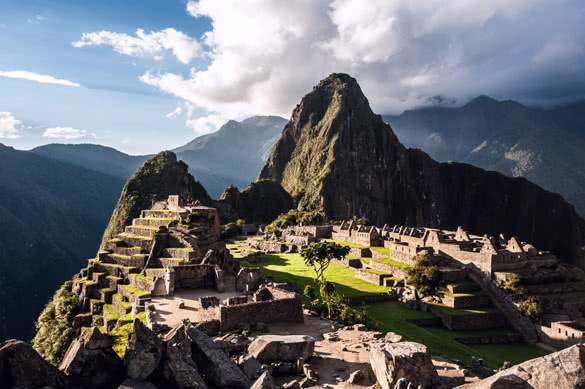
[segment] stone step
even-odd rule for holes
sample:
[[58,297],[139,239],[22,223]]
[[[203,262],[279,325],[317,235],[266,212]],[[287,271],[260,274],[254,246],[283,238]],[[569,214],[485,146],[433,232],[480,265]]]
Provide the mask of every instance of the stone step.
[[124,247],[126,246],[126,242],[119,238],[113,238],[106,242],[104,248],[107,250],[113,250],[118,247]]
[[149,254],[125,255],[111,253],[105,254],[101,261],[108,263],[114,263],[123,266],[128,266],[140,268],[144,267],[147,259]]
[[142,210],[141,213],[141,218],[170,218],[179,220],[180,219],[182,214],[187,215],[186,211],[182,213],[178,211],[166,210]]
[[90,302],[90,311],[92,315],[96,315],[101,313],[102,312],[102,308],[105,303],[103,300],[93,299],[91,299]]
[[117,247],[112,250],[111,251],[115,254],[125,255],[128,256],[140,254],[145,254],[145,250],[142,247],[136,246],[132,247]]
[[108,287],[106,288],[100,289],[100,293],[101,299],[102,300],[107,304],[111,304],[112,300],[112,297],[115,292],[115,289],[112,289]]
[[155,217],[147,217],[143,218],[139,218],[133,219],[133,223],[131,224],[138,226],[149,226],[154,227],[167,226],[176,219],[175,218]]
[[93,281],[101,286],[107,285],[105,279],[107,274],[102,272],[93,272],[92,275],[92,279]]
[[444,291],[442,295],[442,303],[451,308],[457,309],[461,308],[465,308],[484,307],[489,306],[491,303],[489,296],[481,292],[463,293],[452,293],[448,291]]
[[495,308],[477,309],[479,310],[467,309],[452,309],[448,307],[443,307],[431,306],[431,312],[440,317],[442,322],[445,327],[451,330],[472,330],[491,329],[504,328],[506,325],[505,316]]
[[133,226],[126,226],[124,231],[128,234],[140,236],[150,237],[151,238],[155,236],[159,229],[159,227],[141,226],[131,225]]
[[96,271],[105,273],[109,276],[119,277],[121,278],[126,276],[132,273],[137,273],[140,271],[138,268],[130,266],[125,266],[114,263],[99,262],[94,265],[95,272]]
[[150,252],[152,246],[154,241],[152,237],[148,237],[131,234],[125,233],[121,233],[116,236],[121,239],[125,242],[128,247],[138,246],[145,250],[145,252]]
[[181,258],[190,261],[195,258],[195,253],[192,248],[169,248],[171,247],[164,249],[163,253],[165,257],[177,258]]
[[481,290],[479,285],[473,281],[469,280],[464,281],[451,283],[450,283],[446,285],[446,289],[451,293],[467,293],[474,292],[480,290]]
[[525,290],[525,293],[530,295],[539,294],[548,294],[563,293],[578,292],[585,291],[585,282],[566,282],[550,283],[536,284],[524,285],[520,286]]
[[131,312],[132,310],[132,303],[126,301],[122,295],[118,293],[115,293],[112,297],[112,304],[115,306],[121,316]]
[[160,257],[159,260],[162,266],[166,268],[167,267],[173,267],[187,264],[190,263],[186,260],[182,258],[170,257]]
[[123,296],[128,302],[133,303],[139,299],[144,299],[150,297],[150,292],[140,289],[128,284],[118,285],[118,291],[117,289],[118,294]]

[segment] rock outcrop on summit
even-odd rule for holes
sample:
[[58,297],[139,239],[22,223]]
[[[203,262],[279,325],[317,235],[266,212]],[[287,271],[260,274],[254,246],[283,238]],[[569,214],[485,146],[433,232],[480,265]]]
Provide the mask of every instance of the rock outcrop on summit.
[[549,192],[523,178],[511,178],[495,172],[490,172],[462,163],[438,163],[420,150],[406,148],[400,143],[389,125],[384,122],[381,116],[373,113],[356,80],[345,74],[333,74],[323,80],[304,97],[294,110],[259,177],[280,182],[296,201],[300,209],[321,209],[328,219],[346,219],[352,216],[364,216],[377,225],[390,224],[421,225],[451,229],[461,226],[468,230],[497,235],[502,232],[536,244],[540,248],[553,251],[563,260],[585,266],[582,248],[585,244],[585,222],[561,195]]

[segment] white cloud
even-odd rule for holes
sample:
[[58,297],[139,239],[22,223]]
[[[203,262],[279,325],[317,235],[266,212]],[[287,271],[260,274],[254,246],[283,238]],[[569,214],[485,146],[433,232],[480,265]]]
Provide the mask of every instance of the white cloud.
[[96,134],[85,130],[82,130],[69,127],[55,127],[51,128],[47,128],[43,134],[43,137],[52,138],[70,139],[89,138],[96,138]]
[[142,29],[137,29],[135,37],[128,34],[105,31],[86,33],[82,34],[81,40],[73,42],[72,45],[77,48],[88,46],[106,45],[111,46],[118,53],[130,56],[151,56],[156,60],[162,60],[161,53],[167,50],[171,50],[173,54],[180,62],[186,64],[201,53],[201,46],[198,42],[182,32],[178,31],[173,28],[169,28],[155,32],[146,32]]
[[177,106],[177,108],[173,111],[165,115],[167,119],[173,120],[182,113],[182,108],[181,106]]
[[[189,72],[162,72],[154,69],[140,76],[141,81],[171,95],[177,96],[206,114],[199,119],[188,114],[187,125],[199,132],[213,131],[228,118],[238,118],[255,114],[275,114],[287,116],[305,93],[321,79],[333,72],[345,72],[356,77],[376,112],[395,113],[440,101],[459,104],[480,94],[519,99],[530,95],[551,102],[562,97],[547,92],[563,90],[556,85],[562,79],[554,76],[562,71],[568,79],[585,80],[585,51],[579,43],[585,40],[585,29],[582,22],[583,9],[581,0],[517,0],[512,3],[508,0],[479,1],[467,0],[390,0],[370,0],[365,6],[363,0],[304,0],[281,2],[266,0],[199,0],[189,0],[185,9],[192,17],[209,17],[213,28],[204,34],[200,44],[187,37],[194,45],[179,60],[187,64],[194,56],[203,56],[210,61],[206,67],[191,68]],[[87,34],[73,45],[109,44],[123,54],[160,56],[163,50],[172,46],[160,44],[161,38],[138,29],[137,37],[107,32]],[[563,62],[570,62],[573,66],[561,66]]]
[[15,139],[20,138],[19,130],[21,127],[21,121],[16,119],[10,112],[0,112],[0,138]]
[[80,87],[80,84],[67,80],[63,79],[59,79],[49,75],[44,75],[36,73],[25,71],[18,70],[16,71],[0,71],[0,77],[6,77],[11,78],[22,79],[41,83],[62,85],[67,86],[76,87]]
[[197,135],[201,135],[213,132],[218,129],[221,125],[225,124],[228,119],[225,116],[212,114],[212,115],[203,116],[195,119],[187,119],[186,125],[194,131]]
[[28,23],[34,23],[39,24],[46,20],[46,17],[41,15],[36,15],[35,17],[27,20]]

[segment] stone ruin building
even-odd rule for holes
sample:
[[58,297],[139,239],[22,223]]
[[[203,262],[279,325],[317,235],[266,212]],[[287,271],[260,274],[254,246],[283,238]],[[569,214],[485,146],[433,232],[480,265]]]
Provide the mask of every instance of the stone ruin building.
[[[74,317],[74,329],[95,324],[95,319],[103,317],[104,330],[108,331],[131,322],[136,317],[142,318],[151,329],[161,329],[165,313],[156,309],[155,299],[172,299],[174,295],[187,291],[205,291],[203,296],[197,299],[197,310],[205,313],[207,308],[217,308],[217,315],[211,315],[221,329],[230,329],[239,324],[256,320],[270,322],[271,318],[286,321],[302,321],[302,304],[299,296],[287,290],[280,284],[267,284],[258,269],[240,268],[239,262],[234,260],[219,237],[220,223],[217,210],[192,201],[189,196],[174,195],[152,205],[151,209],[145,210],[121,233],[106,243],[104,248],[73,280],[72,291],[81,297],[84,312]],[[227,291],[231,292],[231,298],[221,302],[217,296]],[[183,306],[178,306],[179,315],[186,315],[190,310],[180,311]],[[178,301],[175,305],[184,305],[184,301]]]
[[374,226],[366,226],[357,224],[355,221],[343,221],[341,225],[337,226],[333,226],[333,229],[331,237],[335,240],[345,241],[366,246],[381,246],[381,238],[378,229]]

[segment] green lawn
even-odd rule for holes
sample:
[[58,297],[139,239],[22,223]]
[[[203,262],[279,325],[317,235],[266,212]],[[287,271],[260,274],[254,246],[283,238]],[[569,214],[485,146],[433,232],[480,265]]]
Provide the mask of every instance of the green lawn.
[[408,309],[405,304],[394,301],[368,305],[369,317],[378,322],[380,330],[384,332],[390,331],[395,332],[403,336],[408,340],[425,344],[433,355],[445,355],[450,358],[470,362],[472,356],[483,358],[487,365],[494,368],[500,368],[506,359],[514,364],[547,354],[547,353],[535,345],[525,344],[479,345],[468,346],[457,342],[454,338],[476,336],[482,334],[486,335],[499,334],[506,331],[498,330],[476,331],[451,331],[441,327],[422,327],[409,323],[408,320],[423,319],[433,317],[433,314]]
[[321,239],[322,241],[333,242],[338,244],[355,248],[368,248],[368,246],[358,244],[351,242],[337,240],[329,239]]
[[[470,362],[472,356],[483,358],[487,365],[494,368],[500,368],[505,360],[515,364],[530,359],[544,355],[547,353],[536,346],[527,344],[489,345],[466,346],[456,341],[455,338],[475,336],[479,334],[500,334],[506,330],[468,331],[450,331],[442,327],[420,327],[407,321],[434,318],[434,314],[409,309],[406,305],[395,301],[367,305],[369,317],[376,322],[382,332],[393,331],[403,336],[408,340],[425,344],[433,354],[438,355],[442,354],[454,359]],[[266,275],[278,281],[294,281],[301,290],[308,284],[314,284],[314,272],[306,266],[302,257],[298,254],[270,254],[267,262],[251,264],[242,260],[241,265],[247,267],[261,267]],[[339,292],[347,296],[356,296],[382,292],[387,289],[355,278],[353,269],[332,263],[325,274],[329,282],[333,282]],[[470,310],[455,310],[445,307],[440,307],[453,314],[458,313],[462,314],[490,312],[493,308]]]
[[[302,291],[307,284],[312,284],[318,289],[314,280],[315,272],[306,266],[302,257],[298,254],[267,254],[268,261],[266,262],[251,264],[245,261],[241,261],[242,266],[249,267],[258,267],[262,268],[265,274],[278,281],[285,280],[295,282]],[[387,289],[381,286],[377,286],[365,281],[355,278],[355,269],[332,263],[331,263],[325,274],[328,281],[333,283],[338,291],[346,296],[358,296],[373,293],[378,293],[385,292]]]

